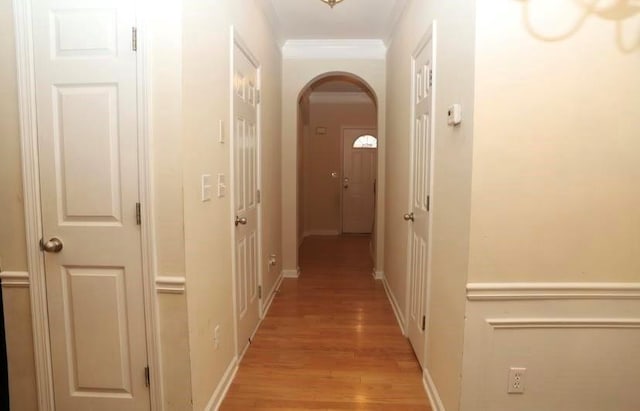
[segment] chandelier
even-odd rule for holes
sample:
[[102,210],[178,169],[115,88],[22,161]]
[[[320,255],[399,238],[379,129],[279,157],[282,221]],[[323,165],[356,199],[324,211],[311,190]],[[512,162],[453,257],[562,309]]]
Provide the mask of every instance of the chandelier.
[[320,0],[323,2],[327,4],[332,8],[337,4],[343,1],[344,0]]

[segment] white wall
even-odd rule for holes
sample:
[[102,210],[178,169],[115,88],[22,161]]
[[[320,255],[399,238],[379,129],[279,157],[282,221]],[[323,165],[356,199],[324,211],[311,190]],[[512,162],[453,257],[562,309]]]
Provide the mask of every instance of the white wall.
[[[385,259],[384,273],[401,310],[406,310],[407,298],[407,256],[408,224],[402,220],[402,215],[408,211],[410,171],[411,56],[433,21],[437,21],[436,37],[435,96],[434,120],[435,126],[433,162],[431,263],[430,318],[427,326],[426,359],[426,370],[446,410],[457,410],[460,394],[465,306],[465,288],[467,273],[470,201],[472,144],[474,116],[473,107],[475,20],[474,2],[460,0],[443,2],[414,0],[409,3],[393,36],[387,55],[387,157]],[[454,129],[446,124],[447,106],[459,102],[463,109],[463,123]]]
[[[378,103],[379,156],[378,169],[379,193],[383,193],[385,188],[383,183],[385,170],[384,152],[385,148],[385,106],[386,102],[385,75],[385,64],[383,59],[308,59],[286,58],[283,60],[282,105],[282,217],[282,234],[283,268],[286,273],[296,273],[298,268],[297,253],[298,242],[297,229],[297,218],[289,218],[297,215],[297,154],[298,145],[297,136],[297,120],[298,100],[303,89],[317,78],[327,73],[348,73],[360,78],[375,92]],[[377,216],[377,234],[380,239],[384,229],[384,212],[380,211]],[[381,269],[383,262],[383,247],[379,246],[376,252],[376,269]],[[380,194],[378,198],[379,209],[384,211],[384,197]]]

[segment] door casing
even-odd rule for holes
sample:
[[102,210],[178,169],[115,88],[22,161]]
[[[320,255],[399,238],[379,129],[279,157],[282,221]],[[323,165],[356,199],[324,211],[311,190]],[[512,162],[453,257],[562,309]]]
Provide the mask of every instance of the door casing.
[[[416,46],[411,57],[411,68],[410,117],[409,116],[411,141],[410,154],[410,170],[413,170],[414,157],[413,136],[415,132],[415,70],[415,60],[422,49],[430,42],[432,52],[431,59],[433,67],[433,74],[431,90],[431,97],[432,117],[435,111],[437,77],[436,60],[437,53],[436,32],[437,25],[435,19]],[[434,176],[435,146],[436,135],[435,130],[435,119],[431,124],[430,157],[429,161],[430,173],[430,211],[428,215],[429,226],[428,230],[429,240],[427,246],[427,264],[426,283],[427,291],[425,297],[425,321],[428,326],[430,317],[430,303],[432,270],[433,220],[435,199],[433,195],[435,180]],[[410,297],[410,289],[409,272],[411,261],[411,247],[407,247],[407,253],[406,257],[407,267],[406,295]],[[405,303],[404,312],[405,322],[404,326],[405,334],[408,339],[408,322],[410,318],[410,298],[408,297]],[[413,171],[410,172],[409,193],[407,205],[407,210],[411,210],[413,206],[412,201],[414,195],[413,188]],[[429,332],[426,332],[423,356],[425,365],[428,359]],[[408,229],[407,244],[411,244],[411,230]]]
[[[36,123],[35,70],[32,35],[31,5],[29,1],[13,0],[17,70],[19,115],[26,238],[27,242],[27,262],[29,277],[31,310],[38,407],[41,411],[54,410],[53,380],[48,322],[47,302],[44,259],[39,244],[42,234],[42,218],[40,207],[39,161],[37,151],[38,140]],[[146,46],[147,26],[145,19],[150,4],[139,0],[137,20],[137,89],[139,164],[138,172],[142,222],[141,227],[142,271],[148,360],[150,373],[150,402],[152,410],[161,410],[163,405],[162,378],[159,344],[160,340],[155,281],[155,254],[154,225],[152,216],[153,202],[151,181],[152,169],[149,132],[150,108],[148,101],[151,86],[148,71],[148,51]]]

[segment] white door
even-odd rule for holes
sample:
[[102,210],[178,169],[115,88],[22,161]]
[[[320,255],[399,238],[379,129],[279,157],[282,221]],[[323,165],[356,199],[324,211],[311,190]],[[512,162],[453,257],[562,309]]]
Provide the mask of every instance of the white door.
[[375,187],[377,167],[377,139],[374,135],[376,130],[370,129],[343,129],[343,157],[342,206],[342,233],[371,233],[373,230],[375,210]]
[[258,106],[259,102],[258,79],[258,63],[241,47],[234,42],[233,62],[234,72],[234,84],[233,119],[234,123],[233,146],[234,175],[235,245],[235,272],[238,345],[239,353],[244,350],[259,322],[259,273],[258,194]]
[[41,204],[45,258],[46,283],[55,401],[56,410],[141,410],[150,408],[149,393],[145,383],[147,361],[141,256],[141,233],[137,224],[138,180],[138,151],[136,85],[136,57],[132,47],[132,29],[135,25],[134,3],[126,0],[32,0]]
[[409,298],[408,337],[420,363],[424,368],[425,335],[427,307],[427,291],[428,283],[427,279],[429,240],[430,182],[431,138],[432,105],[433,99],[431,86],[432,72],[432,44],[430,40],[414,57],[413,64],[413,116],[411,176],[412,183],[409,213],[404,218],[411,224],[409,232]]

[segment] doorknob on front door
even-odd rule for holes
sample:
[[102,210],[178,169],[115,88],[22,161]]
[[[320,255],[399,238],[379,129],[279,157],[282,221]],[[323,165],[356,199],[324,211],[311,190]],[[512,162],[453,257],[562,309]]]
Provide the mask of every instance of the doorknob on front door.
[[40,243],[41,245],[41,249],[46,252],[53,253],[59,253],[63,248],[63,244],[61,240],[55,237],[54,237],[49,240],[45,242],[42,239]]
[[349,187],[349,178],[347,177],[346,176],[343,180],[343,187],[344,189],[348,189]]
[[235,226],[238,226],[239,224],[246,225],[247,223],[247,219],[244,217],[240,217],[236,216],[235,221]]
[[414,213],[412,212],[403,215],[403,219],[406,221],[414,221]]

